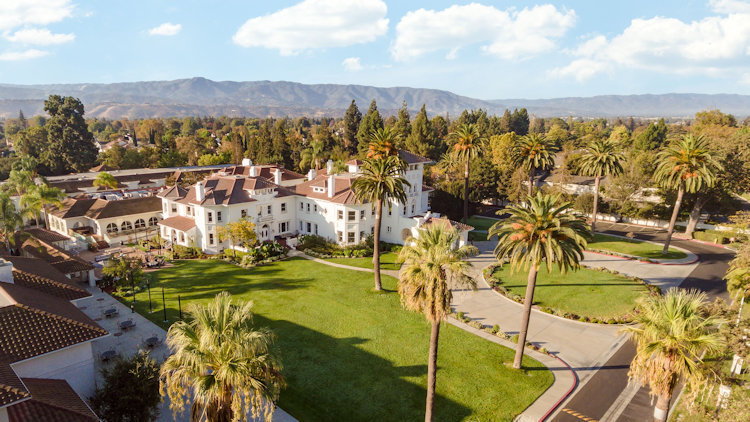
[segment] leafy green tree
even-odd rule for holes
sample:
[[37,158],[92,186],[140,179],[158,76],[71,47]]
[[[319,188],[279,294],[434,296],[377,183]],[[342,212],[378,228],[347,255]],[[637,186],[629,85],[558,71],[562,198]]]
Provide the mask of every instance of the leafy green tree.
[[229,240],[232,246],[233,255],[236,259],[236,253],[234,246],[236,245],[248,248],[254,247],[258,241],[255,229],[255,224],[245,217],[237,221],[225,224],[225,225],[217,228],[217,233],[219,241],[222,242],[226,240]]
[[650,387],[651,395],[657,398],[654,414],[654,421],[665,421],[668,412],[672,391],[681,378],[690,382],[701,376],[702,354],[717,352],[723,347],[723,341],[714,328],[722,321],[710,315],[706,316],[706,295],[695,291],[686,291],[679,289],[672,289],[663,296],[651,296],[642,301],[635,315],[636,325],[624,327],[623,331],[628,334],[636,346],[636,355],[630,366],[629,377]]
[[512,116],[511,112],[506,108],[500,122],[501,129],[503,133],[508,133],[513,131],[513,127]]
[[646,129],[637,136],[633,146],[636,150],[645,151],[651,151],[659,149],[666,141],[668,129],[667,128],[664,119],[660,119],[656,124],[650,123]]
[[539,192],[535,197],[529,197],[525,204],[513,206],[498,212],[498,216],[507,213],[509,217],[494,224],[489,231],[489,236],[498,236],[498,243],[494,251],[496,258],[501,262],[508,260],[512,272],[528,268],[528,278],[523,311],[523,315],[513,367],[520,369],[525,345],[538,270],[544,264],[550,273],[555,264],[561,272],[578,269],[580,260],[583,259],[583,252],[591,235],[584,219],[571,211],[572,206],[571,202],[561,202],[559,197]]
[[677,189],[677,195],[664,246],[663,253],[667,253],[680,208],[684,193],[695,193],[705,185],[710,187],[714,184],[717,173],[723,170],[722,166],[712,156],[708,150],[705,139],[701,136],[685,135],[679,140],[672,143],[666,148],[658,153],[657,158],[658,165],[655,174],[655,181],[666,189]]
[[184,410],[187,400],[192,400],[191,421],[204,420],[215,422],[242,420],[249,413],[258,418],[262,416],[267,421],[271,421],[276,401],[285,385],[279,351],[275,344],[275,336],[269,328],[256,328],[253,323],[252,302],[234,303],[229,292],[221,292],[209,304],[201,305],[192,302],[187,308],[188,321],[178,321],[169,328],[166,342],[173,354],[168,357],[161,369],[161,392],[170,398],[170,407],[175,414]]
[[514,111],[511,117],[511,131],[516,133],[517,135],[522,136],[527,135],[529,131],[530,120],[526,108],[522,108],[519,110],[514,110]]
[[52,174],[61,174],[73,171],[78,172],[88,171],[95,163],[98,151],[94,143],[93,135],[89,132],[88,127],[84,119],[84,107],[80,100],[72,97],[62,97],[58,95],[50,95],[49,99],[44,102],[44,110],[51,116],[45,126],[47,133],[47,148],[41,155],[41,159]]
[[[394,132],[398,135],[402,143],[410,135],[412,131],[412,125],[410,119],[410,115],[405,101],[403,101],[401,107],[398,112],[396,122],[393,128]],[[401,149],[404,145],[396,145]]]
[[528,135],[520,137],[516,137],[511,152],[513,161],[517,167],[523,168],[528,174],[528,196],[532,195],[534,184],[534,176],[538,170],[546,170],[551,169],[554,165],[554,155],[559,149],[551,140],[540,134],[533,133]]
[[119,183],[115,177],[111,174],[107,172],[100,172],[94,180],[93,185],[97,187],[104,187],[113,190],[118,189]]
[[380,270],[380,234],[382,222],[382,210],[385,203],[390,210],[394,201],[406,206],[406,187],[412,186],[402,175],[405,171],[405,163],[394,155],[387,155],[379,159],[369,158],[365,159],[360,169],[362,175],[352,181],[352,189],[357,199],[362,203],[371,203],[376,213],[375,217],[373,259],[376,291],[382,290]]
[[326,156],[323,142],[314,138],[310,143],[309,147],[303,150],[301,155],[300,168],[303,171],[309,167],[313,167],[317,170],[319,170],[321,166],[321,162]]
[[159,366],[149,355],[146,351],[141,350],[130,358],[117,360],[112,368],[102,368],[102,374],[103,382],[90,399],[92,410],[105,422],[151,422],[158,418],[161,398],[159,391]]
[[144,278],[144,274],[140,259],[136,258],[129,258],[124,256],[122,257],[111,257],[107,262],[102,271],[103,275],[111,278],[115,286],[122,288],[132,287],[140,284]]
[[595,139],[586,149],[579,161],[579,167],[582,174],[595,177],[594,198],[591,229],[592,233],[595,232],[598,206],[600,184],[602,176],[617,176],[623,172],[622,162],[624,161],[624,156],[615,144],[608,140],[603,140]]
[[373,99],[365,116],[362,119],[357,134],[359,153],[364,156],[369,146],[371,136],[379,130],[384,128],[384,124],[377,107],[375,100]]
[[463,222],[468,223],[469,206],[469,188],[470,166],[471,160],[475,159],[480,153],[484,145],[485,139],[481,137],[478,128],[472,124],[465,124],[460,126],[453,132],[449,136],[453,141],[451,153],[458,161],[464,162],[464,189],[463,193],[464,199],[464,209]]
[[358,108],[354,99],[353,99],[345,114],[344,119],[344,146],[346,150],[353,154],[357,153],[358,149],[358,139],[357,135],[362,118],[362,114]]
[[0,192],[0,231],[5,243],[6,251],[10,251],[10,240],[17,228],[19,228],[23,224],[22,219],[9,195],[3,192]]
[[476,282],[467,274],[470,268],[467,258],[471,255],[471,248],[465,245],[458,248],[459,238],[458,232],[440,223],[434,223],[418,230],[417,236],[407,239],[398,259],[405,264],[399,275],[398,289],[402,305],[407,309],[422,313],[431,325],[431,330],[428,360],[428,371],[425,422],[433,422],[433,414],[435,394],[438,346],[440,324],[451,312],[452,289],[476,288]]

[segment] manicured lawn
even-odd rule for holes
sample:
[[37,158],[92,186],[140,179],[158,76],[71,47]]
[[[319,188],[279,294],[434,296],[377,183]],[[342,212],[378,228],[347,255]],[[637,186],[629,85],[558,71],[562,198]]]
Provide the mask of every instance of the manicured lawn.
[[[361,258],[328,258],[325,260],[335,263],[361,268],[366,268],[373,269],[372,257],[363,257]],[[386,270],[398,270],[401,266],[395,262],[398,256],[398,253],[389,252],[380,254],[381,269]]]
[[[648,289],[644,286],[622,276],[584,268],[562,275],[555,267],[550,275],[545,267],[539,270],[534,295],[534,304],[579,315],[602,319],[607,319],[621,316],[629,312],[634,308],[636,299],[648,294]],[[507,264],[496,270],[493,276],[502,282],[502,286],[510,291],[524,297],[527,283],[527,271],[516,271],[512,275]]]
[[[155,312],[149,315],[146,293],[138,293],[136,310],[165,328],[169,325],[162,322],[161,287],[167,298],[167,316],[171,322],[178,318],[177,295],[181,296],[183,310],[188,303],[205,302],[222,290],[227,290],[237,298],[254,301],[257,326],[270,326],[278,337],[288,386],[282,393],[279,405],[301,421],[413,421],[423,419],[429,334],[429,326],[422,315],[402,309],[396,291],[396,279],[383,276],[384,294],[372,292],[373,274],[332,267],[299,258],[294,258],[246,270],[217,260],[177,262],[175,267],[161,269],[153,274],[152,294]],[[437,420],[447,421],[470,420],[511,420],[537,398],[553,381],[553,375],[535,360],[524,358],[525,372],[515,371],[505,364],[513,360],[513,351],[482,339],[445,323],[441,328],[439,349],[436,410]]]
[[472,226],[479,231],[488,231],[491,226],[499,220],[478,216],[475,215],[468,218],[468,224]]
[[679,259],[684,258],[687,256],[684,252],[670,247],[668,254],[662,254],[662,246],[657,244],[596,233],[594,237],[594,241],[588,244],[588,248],[590,249],[611,251],[650,259]]

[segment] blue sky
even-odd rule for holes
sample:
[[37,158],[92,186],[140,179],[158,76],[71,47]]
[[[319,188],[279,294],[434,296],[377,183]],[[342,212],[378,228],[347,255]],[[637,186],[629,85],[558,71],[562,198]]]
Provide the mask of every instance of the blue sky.
[[479,2],[351,0],[204,1],[190,0],[1,0],[0,5],[0,82],[24,84],[85,82],[98,83],[174,79],[201,76],[215,80],[285,80],[306,83],[333,83],[434,88],[483,99],[552,97],[682,92],[750,94],[750,0],[616,1],[483,1]]

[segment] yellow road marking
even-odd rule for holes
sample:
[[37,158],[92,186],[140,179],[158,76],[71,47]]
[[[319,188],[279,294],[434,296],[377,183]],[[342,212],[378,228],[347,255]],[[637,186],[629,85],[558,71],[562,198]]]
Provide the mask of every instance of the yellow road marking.
[[577,418],[587,422],[598,422],[596,419],[592,418],[568,408],[563,408],[562,411],[573,416],[577,417]]

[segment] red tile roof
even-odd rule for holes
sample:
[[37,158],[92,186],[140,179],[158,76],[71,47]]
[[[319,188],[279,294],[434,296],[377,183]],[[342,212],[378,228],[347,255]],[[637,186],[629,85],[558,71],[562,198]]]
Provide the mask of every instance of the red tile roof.
[[32,228],[24,230],[32,236],[43,241],[48,242],[54,242],[65,241],[70,240],[70,237],[61,234],[53,231],[48,230],[44,228]]
[[98,421],[99,419],[65,380],[33,378],[23,378],[22,380],[31,395],[31,399],[8,407],[9,422],[44,421],[69,422]]
[[167,227],[173,228],[179,231],[185,232],[192,229],[196,227],[195,220],[189,217],[183,216],[175,216],[164,219],[158,223]]

